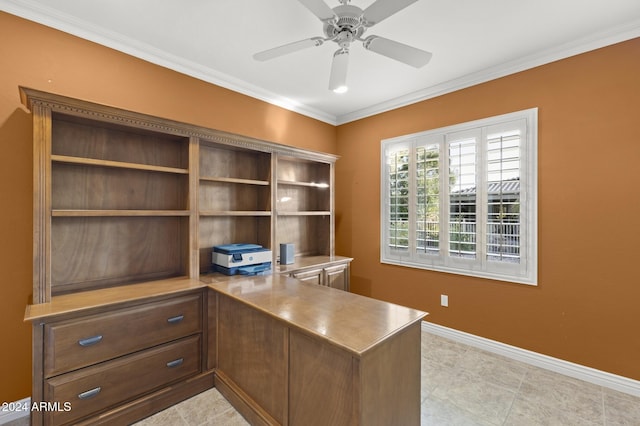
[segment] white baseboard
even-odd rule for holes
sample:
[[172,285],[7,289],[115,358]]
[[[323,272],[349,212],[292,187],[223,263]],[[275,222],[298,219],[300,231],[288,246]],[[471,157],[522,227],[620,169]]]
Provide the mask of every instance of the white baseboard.
[[474,347],[519,361],[591,383],[636,396],[640,397],[640,381],[617,375],[531,351],[506,344],[443,326],[423,321],[421,330]]
[[21,400],[17,401],[13,403],[8,403],[7,407],[3,406],[0,412],[0,425],[3,425],[11,421],[17,420],[30,415],[30,409],[25,410],[21,408],[32,406],[31,405],[31,399],[32,398],[28,397]]

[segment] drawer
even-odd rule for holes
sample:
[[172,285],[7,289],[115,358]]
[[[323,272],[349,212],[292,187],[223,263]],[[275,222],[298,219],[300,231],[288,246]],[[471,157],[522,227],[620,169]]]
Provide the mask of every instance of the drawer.
[[52,324],[46,324],[44,328],[44,377],[50,377],[114,358],[200,332],[202,328],[202,305],[201,294],[193,294],[164,301],[151,303],[115,311]]
[[64,424],[101,411],[163,386],[196,374],[200,372],[200,336],[196,335],[131,355],[48,379],[45,383],[44,396],[46,401],[58,402],[60,407],[69,407],[68,412],[62,409],[45,413],[48,424]]
[[318,285],[322,285],[322,275],[323,269],[314,269],[312,270],[305,270],[293,272],[291,274],[292,277],[306,282],[311,283]]

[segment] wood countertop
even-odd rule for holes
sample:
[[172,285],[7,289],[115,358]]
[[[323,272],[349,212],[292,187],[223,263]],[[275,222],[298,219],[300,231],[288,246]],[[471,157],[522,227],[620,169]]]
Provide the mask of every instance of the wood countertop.
[[302,331],[327,341],[360,357],[381,342],[426,316],[425,312],[347,292],[304,282],[278,274],[254,277],[233,276],[229,277],[216,274],[201,277],[202,281],[215,291],[251,306]]
[[33,321],[139,301],[151,298],[158,298],[206,287],[246,304],[270,316],[360,356],[384,340],[426,316],[425,312],[355,294],[304,282],[279,274],[260,276],[227,276],[220,274],[202,275],[200,280],[181,277],[57,296],[47,303],[27,305],[24,321]]
[[26,308],[24,321],[31,321],[104,307],[156,297],[161,297],[205,287],[205,284],[198,280],[181,277],[160,280],[122,286],[113,287],[52,297],[51,301],[46,303],[28,305]]

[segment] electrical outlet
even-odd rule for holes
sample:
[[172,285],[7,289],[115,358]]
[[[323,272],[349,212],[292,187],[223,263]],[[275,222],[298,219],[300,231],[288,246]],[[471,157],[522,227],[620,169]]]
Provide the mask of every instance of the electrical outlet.
[[448,295],[443,295],[445,294],[441,295],[441,306],[446,307],[448,307]]

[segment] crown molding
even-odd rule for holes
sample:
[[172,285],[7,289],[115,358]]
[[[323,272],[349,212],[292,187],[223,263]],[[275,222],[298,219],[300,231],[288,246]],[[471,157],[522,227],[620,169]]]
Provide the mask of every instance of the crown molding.
[[438,85],[432,86],[355,111],[337,116],[265,90],[252,84],[161,50],[104,28],[92,25],[30,0],[0,0],[0,9],[9,13],[108,47],[147,61],[277,106],[335,126],[351,122],[449,93],[569,57],[635,38],[640,36],[640,19],[546,50],[473,73]]
[[631,22],[579,39],[511,61],[475,72],[453,80],[417,91],[362,109],[345,114],[337,117],[337,125],[344,124],[439,96],[513,74],[553,62],[593,50],[635,38],[640,37],[640,18]]
[[29,0],[0,0],[0,10],[102,45],[149,62],[213,84],[318,120],[333,125],[337,124],[336,116],[306,105],[292,99],[286,98],[239,79],[169,53],[148,44],[98,26],[92,25],[71,16]]

